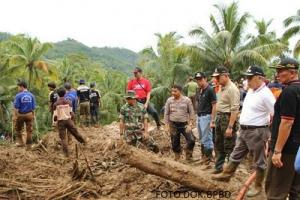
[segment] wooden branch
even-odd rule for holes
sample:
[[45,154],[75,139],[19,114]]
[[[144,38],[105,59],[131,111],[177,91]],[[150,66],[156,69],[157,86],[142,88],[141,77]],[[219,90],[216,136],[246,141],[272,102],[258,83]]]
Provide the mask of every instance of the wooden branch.
[[166,179],[179,183],[183,185],[197,190],[204,191],[228,191],[228,186],[226,183],[213,181],[208,173],[198,168],[193,167],[168,159],[159,157],[159,155],[154,154],[141,149],[138,149],[132,146],[128,145],[121,141],[118,147],[117,152],[121,159],[126,163],[147,173],[159,176]]

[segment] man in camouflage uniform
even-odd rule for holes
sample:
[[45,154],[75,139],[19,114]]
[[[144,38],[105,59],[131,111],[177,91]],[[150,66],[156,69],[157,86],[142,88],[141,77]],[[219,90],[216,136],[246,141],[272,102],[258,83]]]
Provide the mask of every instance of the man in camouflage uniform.
[[135,91],[129,90],[125,96],[127,103],[123,105],[120,111],[120,134],[123,139],[129,144],[134,146],[139,147],[141,144],[145,146],[150,150],[158,154],[159,149],[152,138],[148,135],[148,115],[146,110],[142,104],[136,101],[136,96]]

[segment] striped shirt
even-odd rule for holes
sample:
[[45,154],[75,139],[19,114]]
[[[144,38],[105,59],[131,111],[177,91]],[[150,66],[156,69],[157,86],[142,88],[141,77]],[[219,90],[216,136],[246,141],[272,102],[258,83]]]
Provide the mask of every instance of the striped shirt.
[[177,100],[173,97],[169,97],[166,103],[165,108],[164,119],[165,123],[169,124],[171,122],[169,121],[176,122],[188,122],[189,120],[194,118],[194,113],[193,106],[191,101],[188,97],[184,96],[182,96]]
[[235,112],[239,111],[240,103],[240,93],[238,89],[235,84],[231,81],[229,81],[227,85],[224,87],[222,87],[218,94],[219,96],[216,106],[216,110],[217,112],[226,113]]

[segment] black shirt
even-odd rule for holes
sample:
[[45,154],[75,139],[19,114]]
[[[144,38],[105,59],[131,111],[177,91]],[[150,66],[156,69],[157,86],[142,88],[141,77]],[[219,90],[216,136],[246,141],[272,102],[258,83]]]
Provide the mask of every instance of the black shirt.
[[93,90],[93,88],[90,92],[90,102],[95,105],[99,105],[100,101],[99,102],[100,99],[100,95],[98,91],[97,90]]
[[49,101],[51,106],[51,110],[53,110],[53,108],[54,102],[55,104],[58,99],[58,95],[56,91],[57,90],[55,90],[51,92],[49,97]]
[[283,148],[282,152],[288,154],[296,154],[300,143],[300,82],[299,80],[293,81],[287,84],[287,85],[283,90],[277,100],[274,107],[274,114],[272,127],[271,148],[274,151],[276,143],[278,136],[279,126],[282,119],[294,119],[294,122],[292,126],[291,131],[286,143]]
[[214,89],[209,85],[204,89],[203,90],[198,88],[196,92],[196,100],[198,103],[198,108],[197,112],[198,116],[205,114],[211,114],[212,112],[212,104],[215,103],[216,103],[216,95]]
[[82,85],[80,85],[77,89],[77,95],[79,99],[80,104],[81,103],[84,102],[91,100],[89,99],[90,91],[89,87]]

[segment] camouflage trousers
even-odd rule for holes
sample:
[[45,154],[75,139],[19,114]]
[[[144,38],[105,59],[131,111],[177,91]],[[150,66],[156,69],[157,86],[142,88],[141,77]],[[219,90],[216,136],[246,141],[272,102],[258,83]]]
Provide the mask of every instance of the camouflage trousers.
[[218,113],[216,117],[215,126],[215,144],[216,158],[215,169],[218,170],[223,170],[223,166],[225,162],[226,158],[228,162],[231,153],[232,153],[235,146],[236,139],[237,135],[236,135],[238,128],[237,122],[235,122],[235,123],[232,130],[232,137],[225,137],[225,133],[229,123],[230,117],[230,113]]
[[156,153],[160,152],[159,151],[158,145],[155,142],[153,138],[149,136],[147,138],[143,136],[143,131],[138,130],[132,131],[127,130],[124,134],[124,139],[128,145],[129,144],[132,145],[136,147],[145,146],[147,149]]

